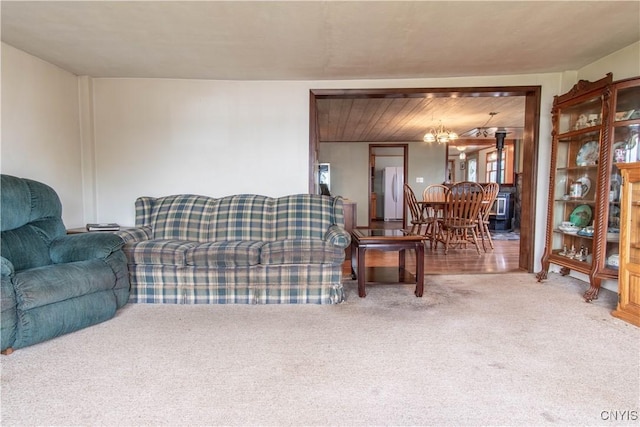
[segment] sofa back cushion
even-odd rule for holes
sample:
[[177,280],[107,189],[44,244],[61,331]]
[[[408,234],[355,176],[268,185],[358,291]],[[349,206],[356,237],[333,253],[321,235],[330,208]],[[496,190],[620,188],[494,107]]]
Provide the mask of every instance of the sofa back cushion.
[[52,264],[49,254],[49,245],[53,239],[67,233],[61,218],[62,208],[59,197],[51,187],[36,181],[3,174],[1,178],[0,221],[2,234],[0,238],[1,246],[1,255],[12,263],[15,271],[19,271],[27,269]]
[[[153,239],[158,240],[206,241],[208,237],[213,207],[216,200],[208,197],[193,195],[176,195],[159,198],[140,198],[136,203],[136,225],[142,226],[147,225],[152,226]],[[138,224],[139,220],[143,220],[144,224]]]
[[[275,235],[273,240],[308,239],[313,239],[322,240],[330,226],[338,221],[338,215],[335,214],[336,208],[336,204],[339,204],[341,214],[342,201],[331,197],[306,194],[300,194],[281,197],[275,200]],[[342,215],[339,219],[343,222]]]
[[158,198],[142,197],[136,201],[136,227],[151,226],[153,239],[178,240],[203,242],[220,241],[269,241],[289,239],[323,239],[331,224],[344,224],[341,198],[305,194],[291,195],[278,198],[249,194],[241,194],[215,199],[207,196],[189,195],[177,195]]
[[239,195],[227,196],[216,200],[213,210],[213,215],[211,219],[211,228],[209,236],[209,241],[271,241],[274,237],[273,231],[274,225],[274,203],[275,199],[260,195],[243,194]]

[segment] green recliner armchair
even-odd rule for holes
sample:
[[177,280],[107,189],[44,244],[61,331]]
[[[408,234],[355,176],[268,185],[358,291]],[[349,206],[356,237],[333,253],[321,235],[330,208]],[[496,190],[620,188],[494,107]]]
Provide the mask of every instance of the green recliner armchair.
[[121,238],[111,233],[88,233],[67,235],[61,216],[62,208],[59,197],[51,187],[39,182],[7,175],[1,175],[0,189],[1,195],[1,243],[0,262],[1,284],[0,303],[1,351],[8,355],[12,350],[34,344],[102,322],[113,317],[118,309],[128,302],[129,295],[129,282],[126,257],[121,249],[124,243]]

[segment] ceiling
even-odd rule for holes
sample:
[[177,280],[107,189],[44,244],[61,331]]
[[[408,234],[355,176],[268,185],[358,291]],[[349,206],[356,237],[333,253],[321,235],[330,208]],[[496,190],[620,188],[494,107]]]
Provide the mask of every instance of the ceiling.
[[[575,70],[640,40],[640,1],[227,1],[1,1],[1,41],[77,74],[95,77],[128,77],[239,80],[349,80],[426,78],[541,73]],[[500,113],[491,121],[496,126],[522,127],[524,100],[516,98],[441,98],[326,100],[320,103],[321,141],[369,140],[374,141],[420,141],[427,127],[437,125],[439,120],[459,133],[483,124],[492,111]]]
[[[393,98],[330,98],[317,100],[320,142],[401,142],[422,141],[425,133],[432,128],[437,128],[441,124],[447,129],[455,131],[467,145],[472,141],[485,142],[479,140],[494,139],[493,126],[508,128],[511,137],[520,137],[524,126],[525,96],[499,97],[488,96],[478,97],[430,97],[425,93],[423,97]],[[488,135],[477,136],[477,128],[489,128]],[[489,112],[498,113],[492,116]]]

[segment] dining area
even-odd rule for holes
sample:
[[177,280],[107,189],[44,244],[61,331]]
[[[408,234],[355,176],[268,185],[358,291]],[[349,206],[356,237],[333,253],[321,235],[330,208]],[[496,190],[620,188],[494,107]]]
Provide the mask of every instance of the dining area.
[[404,199],[411,217],[407,222],[409,233],[423,236],[426,247],[433,251],[437,251],[442,248],[444,255],[449,254],[450,250],[461,250],[474,249],[478,256],[495,248],[490,229],[490,215],[500,189],[499,184],[495,183],[482,184],[469,181],[462,181],[450,184],[431,184],[424,189],[419,200],[412,188],[408,184],[404,185]]

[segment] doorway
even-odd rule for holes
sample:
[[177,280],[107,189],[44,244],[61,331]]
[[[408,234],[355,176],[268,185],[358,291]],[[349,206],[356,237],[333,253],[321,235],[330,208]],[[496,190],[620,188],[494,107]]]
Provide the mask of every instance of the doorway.
[[536,203],[537,172],[538,160],[536,155],[538,151],[541,92],[541,86],[509,86],[503,87],[422,88],[378,89],[328,89],[310,90],[309,187],[310,192],[314,192],[314,179],[313,172],[318,159],[319,132],[317,100],[322,98],[363,99],[375,97],[382,98],[413,97],[501,97],[518,96],[525,97],[525,107],[524,128],[522,142],[522,159],[529,166],[523,169],[521,177],[522,188],[520,228],[519,267],[523,270],[533,273],[534,259],[534,239]]
[[384,222],[383,228],[406,228],[407,220],[407,211],[402,188],[408,177],[408,144],[369,144],[369,164],[370,168],[369,187],[368,228],[378,228],[380,221]]

